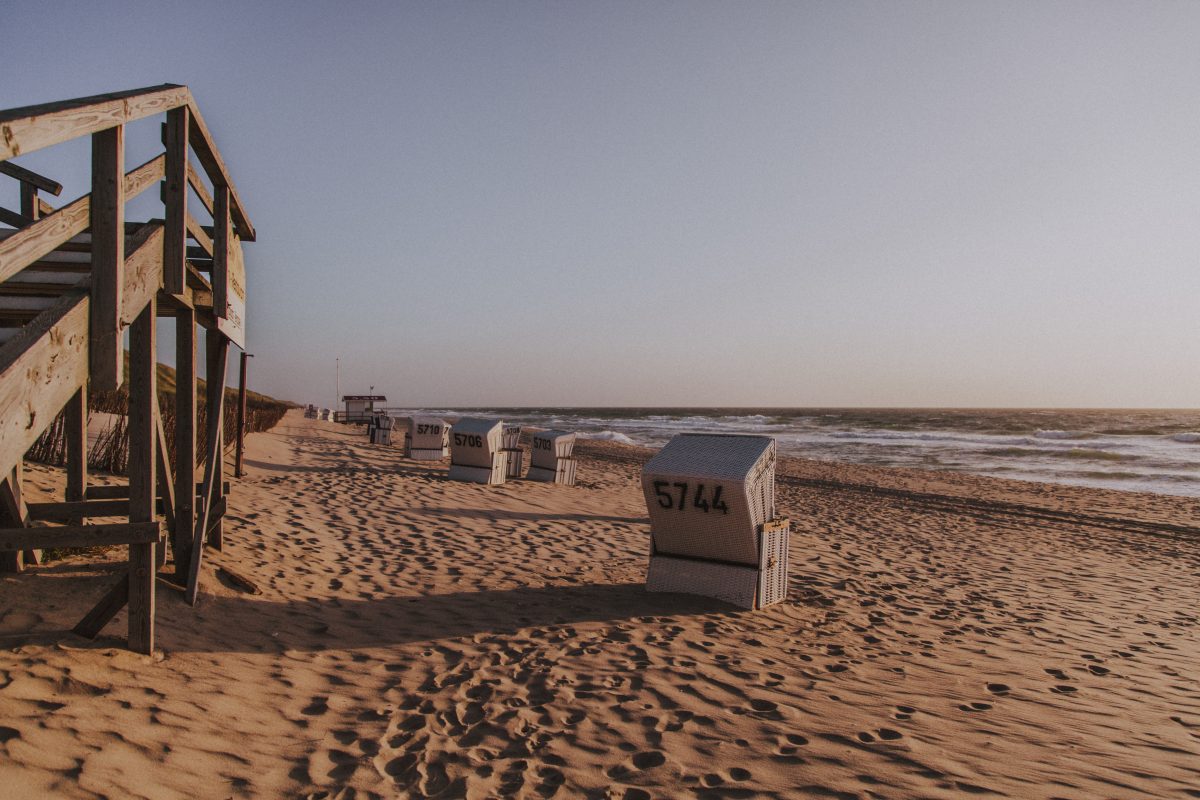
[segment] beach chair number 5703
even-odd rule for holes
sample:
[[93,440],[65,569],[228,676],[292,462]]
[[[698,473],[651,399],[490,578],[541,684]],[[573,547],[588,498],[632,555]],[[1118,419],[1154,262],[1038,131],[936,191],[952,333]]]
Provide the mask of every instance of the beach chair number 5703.
[[[660,506],[665,509],[670,509],[674,508],[681,511],[688,507],[687,498],[691,488],[689,483],[685,482],[654,481],[653,486]],[[698,509],[706,513],[719,511],[724,514],[728,514],[728,506],[721,498],[723,486],[718,485],[712,492],[711,499],[705,498],[706,488],[705,484],[696,484],[690,508]]]

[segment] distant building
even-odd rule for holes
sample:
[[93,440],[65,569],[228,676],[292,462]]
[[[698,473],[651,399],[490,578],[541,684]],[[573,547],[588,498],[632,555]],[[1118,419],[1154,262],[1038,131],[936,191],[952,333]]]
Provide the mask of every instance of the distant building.
[[360,423],[366,424],[375,412],[375,403],[386,402],[386,397],[381,395],[343,395],[344,410],[338,421],[351,424]]

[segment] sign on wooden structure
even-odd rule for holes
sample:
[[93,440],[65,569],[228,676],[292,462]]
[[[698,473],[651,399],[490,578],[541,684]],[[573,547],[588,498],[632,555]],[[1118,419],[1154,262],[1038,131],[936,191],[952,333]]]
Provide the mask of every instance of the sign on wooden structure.
[[213,288],[214,294],[214,312],[217,317],[217,328],[238,347],[245,349],[246,278],[244,261],[240,238],[234,234],[230,236],[227,263],[227,278],[224,283],[217,281]]

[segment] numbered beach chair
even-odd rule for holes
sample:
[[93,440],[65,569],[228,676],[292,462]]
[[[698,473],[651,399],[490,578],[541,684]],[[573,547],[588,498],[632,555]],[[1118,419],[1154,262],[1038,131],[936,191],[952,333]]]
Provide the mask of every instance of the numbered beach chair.
[[503,424],[499,421],[474,418],[464,418],[457,421],[450,429],[451,463],[449,479],[488,484],[504,484],[506,479],[507,453],[501,448]]
[[524,454],[519,443],[522,427],[518,425],[504,424],[502,435],[502,449],[507,453],[506,478],[520,478],[523,468]]
[[532,436],[530,466],[526,477],[530,480],[549,482],[570,486],[575,485],[576,469],[576,462],[572,455],[577,433],[547,430],[536,433]]
[[416,460],[441,460],[445,454],[444,449],[449,427],[443,419],[429,416],[413,416],[409,428],[409,456]]
[[672,439],[643,469],[642,484],[651,524],[651,554],[647,578],[647,591],[687,593],[713,597],[747,609],[761,608],[787,598],[790,523],[786,519],[775,519],[775,479],[776,444],[773,438],[760,436],[703,434],[681,434]]

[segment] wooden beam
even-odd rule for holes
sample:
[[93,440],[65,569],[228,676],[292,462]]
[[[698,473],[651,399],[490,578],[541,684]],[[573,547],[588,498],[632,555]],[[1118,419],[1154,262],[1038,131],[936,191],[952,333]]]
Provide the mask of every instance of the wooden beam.
[[176,526],[176,518],[175,514],[176,504],[174,479],[161,414],[156,406],[154,415],[156,427],[157,455],[156,467],[157,471],[157,496],[167,523],[168,532],[173,533]]
[[4,174],[54,196],[60,196],[63,186],[55,181],[31,170],[27,169],[9,161],[0,161],[0,174]]
[[119,125],[92,134],[92,197],[91,220],[92,256],[91,316],[89,327],[90,381],[95,391],[114,391],[122,385],[123,354],[120,318],[122,307],[122,295],[125,235],[124,230],[124,127]]
[[0,345],[0,408],[7,410],[0,418],[0,474],[5,474],[18,463],[35,440],[87,379],[87,353],[89,298],[79,290],[72,290],[26,325],[12,338]]
[[230,193],[223,187],[216,187],[214,194],[214,218],[212,246],[209,250],[213,257],[212,270],[210,274],[213,290],[213,311],[218,318],[226,315],[228,307],[228,287],[230,248],[232,241],[230,226]]
[[185,224],[188,235],[192,238],[203,251],[211,254],[215,245],[213,240],[203,226],[202,226],[189,214],[185,214]]
[[124,262],[121,301],[120,330],[124,330],[157,295],[162,286],[162,263],[165,231],[161,226],[148,224],[129,242],[132,252]]
[[124,179],[124,190],[126,203],[163,179],[165,167],[165,154],[160,154],[125,174]]
[[109,589],[101,599],[73,629],[76,634],[89,639],[94,639],[108,622],[127,604],[129,595],[130,577],[126,572],[115,585]]
[[19,198],[20,196],[20,214],[31,221],[36,221],[39,217],[39,211],[40,207],[38,203],[37,190],[35,186],[22,182],[20,185]]
[[163,246],[163,282],[165,290],[171,294],[183,293],[185,277],[186,225],[189,164],[188,125],[189,111],[187,105],[168,111],[165,129],[166,165],[164,192],[164,203],[166,208],[165,235]]
[[213,144],[213,140],[195,103],[193,99],[189,102],[191,130],[191,146],[201,164],[205,169],[215,189],[219,186],[229,189],[233,220],[243,241],[256,241],[256,232],[245,212],[242,202],[219,153]]
[[4,207],[0,207],[0,221],[15,228],[24,228],[30,225],[34,220],[20,213],[12,211]]
[[175,435],[176,457],[175,468],[176,526],[172,536],[172,543],[175,562],[175,575],[178,583],[186,585],[190,568],[196,504],[195,496],[196,436],[197,411],[196,406],[196,317],[194,309],[182,309],[176,312],[176,354]]
[[211,194],[202,179],[199,173],[189,161],[187,164],[187,175],[188,181],[192,189],[206,210],[211,215],[213,211],[213,199]]
[[[19,462],[0,483],[0,518],[6,525],[18,530],[27,529],[30,524],[30,520],[27,507],[23,499],[21,481],[21,467]],[[26,542],[25,546],[17,547],[10,551],[0,552],[0,571],[21,573],[24,569],[26,560],[40,565],[41,550],[35,545],[30,547]]]
[[78,548],[150,543],[157,542],[162,533],[159,521],[138,523],[118,523],[91,525],[8,528],[0,529],[0,552],[22,551],[38,548]]
[[[206,334],[206,346],[209,352],[209,369],[206,382],[209,392],[208,428],[207,435],[207,455],[202,492],[202,499],[193,538],[186,597],[188,603],[193,606],[197,602],[204,543],[208,530],[209,513],[217,503],[220,478],[219,470],[222,457],[222,447],[224,378],[229,341],[222,336],[211,331]],[[213,399],[214,395],[219,399],[214,408]]]
[[4,281],[53,251],[68,240],[86,230],[90,222],[91,206],[91,196],[84,196],[54,212],[50,215],[30,224],[0,241],[0,282]]
[[[129,485],[119,484],[107,486],[89,486],[86,493],[88,500],[105,500],[122,499],[127,500],[129,496]],[[196,482],[193,486],[193,496],[200,496],[204,485]],[[228,494],[231,489],[230,481],[225,481],[222,490],[223,494]],[[175,493],[180,492],[179,483],[177,479]],[[118,509],[122,515],[127,512],[127,508]],[[186,497],[186,487],[183,491]],[[58,505],[56,504],[44,504],[48,505]]]
[[216,523],[212,524],[213,513],[212,509],[218,505],[223,497],[224,475],[224,444],[226,379],[230,341],[217,331],[208,330],[205,335],[206,349],[206,376],[207,408],[206,423],[212,425],[215,419],[219,429],[216,434],[217,449],[208,451],[206,458],[213,462],[213,480],[206,504],[210,521],[206,543],[219,551],[223,549],[223,525],[220,514],[216,518]]
[[[154,296],[130,327],[129,443],[128,470],[130,491],[129,510],[129,523],[151,522],[155,520],[157,491],[156,462],[158,457],[156,417],[157,413],[156,368],[157,357],[156,336],[157,322]],[[129,647],[136,652],[152,654],[154,647],[156,552],[157,542],[129,544],[129,604],[128,635]]]
[[190,103],[192,97],[186,86],[163,85],[0,111],[0,162],[81,136],[90,135]]
[[[67,403],[64,416],[66,432],[66,460],[67,482],[65,498],[68,502],[82,501],[87,497],[87,395],[86,386],[77,391]],[[82,523],[82,518],[70,520],[76,524]]]

